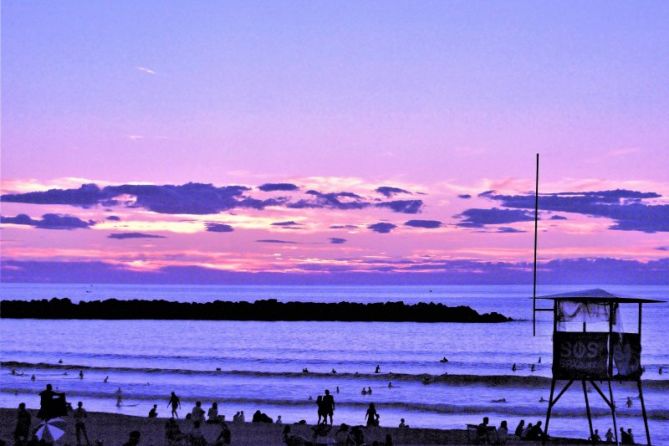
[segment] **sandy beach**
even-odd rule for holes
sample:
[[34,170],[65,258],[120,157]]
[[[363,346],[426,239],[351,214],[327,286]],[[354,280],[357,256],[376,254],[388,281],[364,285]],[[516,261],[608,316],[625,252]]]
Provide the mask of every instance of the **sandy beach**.
[[[105,446],[122,444],[127,441],[129,432],[136,430],[141,433],[140,445],[157,446],[165,444],[164,433],[165,418],[147,419],[149,418],[116,414],[93,412],[88,414],[87,429],[90,441],[101,440]],[[394,445],[468,445],[466,431],[462,430],[416,429],[404,429],[380,427],[364,428],[366,444],[371,446],[376,441],[383,445],[387,434],[391,435]],[[252,423],[228,423],[232,433],[232,445],[240,446],[251,445],[278,446],[283,444],[281,432],[284,426],[274,424]],[[0,438],[9,444],[13,443],[13,431],[15,426],[16,410],[3,408],[0,412]],[[65,445],[76,445],[76,439],[72,417],[66,417],[67,422],[66,435],[56,444]],[[203,425],[202,432],[209,443],[213,442],[221,431],[218,425]],[[312,426],[292,424],[291,427],[292,433],[308,438],[312,437]],[[569,445],[588,444],[583,441],[564,440],[556,439],[549,444]],[[187,433],[191,428],[191,422],[184,420],[178,420],[181,431]],[[525,445],[540,444],[537,442],[510,440],[507,445]],[[37,426],[39,420],[35,418],[37,411],[31,408],[30,412],[33,416],[33,427]],[[336,432],[336,425],[331,432]]]

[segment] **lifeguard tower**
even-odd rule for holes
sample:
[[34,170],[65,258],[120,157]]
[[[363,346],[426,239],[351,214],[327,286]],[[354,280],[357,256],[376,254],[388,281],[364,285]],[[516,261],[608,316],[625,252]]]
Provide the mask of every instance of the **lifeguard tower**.
[[[612,381],[625,382],[636,382],[646,434],[647,445],[651,446],[651,441],[641,379],[643,368],[641,364],[641,343],[643,304],[664,302],[657,300],[617,296],[600,289],[595,289],[541,297],[537,297],[537,262],[539,203],[539,153],[536,157],[536,178],[534,220],[533,316],[533,335],[536,335],[536,312],[553,312],[553,359],[551,388],[544,428],[547,435],[553,407],[575,381],[580,381],[584,397],[591,439],[594,433],[587,387],[587,382],[597,391],[611,411],[616,444],[620,445],[616,415],[616,409]],[[623,314],[628,324],[636,319],[636,330],[631,330],[627,327],[623,328]],[[537,307],[537,300],[552,300],[552,307]],[[557,381],[567,381],[563,388],[555,394]],[[608,388],[608,398],[602,389],[605,382]]]
[[[612,381],[631,381],[637,384],[647,443],[650,446],[651,442],[641,380],[643,370],[641,362],[642,304],[663,302],[656,300],[616,296],[600,289],[594,289],[579,292],[539,297],[539,299],[553,301],[553,359],[551,388],[544,430],[547,434],[552,410],[561,397],[575,381],[581,381],[591,437],[593,433],[592,419],[587,389],[587,382],[596,390],[611,411],[616,441],[619,445],[615,403]],[[630,320],[636,319],[636,329],[623,328],[623,314],[625,314],[628,326]],[[555,395],[557,381],[566,381],[564,387]],[[597,383],[608,385],[608,397]],[[543,311],[551,311],[548,307]]]

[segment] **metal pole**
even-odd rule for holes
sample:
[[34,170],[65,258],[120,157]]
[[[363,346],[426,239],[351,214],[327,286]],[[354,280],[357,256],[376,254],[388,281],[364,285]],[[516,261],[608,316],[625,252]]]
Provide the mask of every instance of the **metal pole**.
[[590,439],[592,440],[594,432],[593,431],[592,420],[590,408],[589,401],[587,394],[586,384],[585,380],[582,380],[582,385],[586,406],[586,411],[589,425],[590,435]]
[[533,266],[533,336],[536,336],[536,296],[537,274],[537,257],[538,235],[538,218],[539,184],[539,155],[537,152],[536,157],[536,169],[535,192],[535,202],[534,225],[534,250],[533,257],[534,261]]
[[611,410],[615,436],[616,446],[620,446],[620,440],[618,436],[617,422],[615,413],[616,409],[611,383],[611,381],[609,378],[608,383],[609,393],[609,397],[611,404]]
[[548,435],[548,430],[550,419],[553,403],[553,399],[556,381],[555,379],[552,379],[550,394],[549,399],[549,403],[546,418],[544,429],[544,433],[547,438]]
[[640,402],[641,402],[642,412],[645,427],[646,433],[647,442],[647,446],[651,446],[651,441],[648,423],[647,419],[647,415],[644,401],[642,389],[642,384],[640,378],[637,382],[638,386]]

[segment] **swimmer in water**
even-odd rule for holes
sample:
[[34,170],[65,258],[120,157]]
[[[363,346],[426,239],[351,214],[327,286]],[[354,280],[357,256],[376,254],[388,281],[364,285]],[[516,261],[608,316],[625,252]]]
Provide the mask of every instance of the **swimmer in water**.
[[389,382],[388,384],[388,388],[392,388],[393,387],[392,382]]
[[512,371],[514,371],[514,373],[517,369],[516,363],[513,363],[512,367]]
[[107,376],[106,376],[103,381],[104,383],[108,383],[108,381],[109,377]]
[[116,407],[120,407],[122,403],[123,396],[122,394],[122,390],[119,386],[116,392],[115,391],[116,399]]

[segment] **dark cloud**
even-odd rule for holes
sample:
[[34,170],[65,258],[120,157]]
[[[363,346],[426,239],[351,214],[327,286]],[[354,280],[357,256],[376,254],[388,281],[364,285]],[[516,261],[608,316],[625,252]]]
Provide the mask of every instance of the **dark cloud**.
[[113,239],[121,240],[128,239],[161,239],[166,237],[159,235],[142,233],[138,232],[127,232],[123,233],[113,233],[108,235],[108,238]]
[[669,246],[662,246],[655,248],[656,250],[663,251],[669,251]]
[[[390,208],[393,212],[408,213],[417,213],[423,205],[421,200],[379,202],[367,199],[351,192],[341,192],[323,193],[312,189],[304,193],[309,197],[294,201],[287,197],[280,197],[268,199],[258,199],[250,196],[251,188],[235,185],[220,187],[203,183],[189,183],[181,185],[142,185],[126,184],[101,188],[94,184],[86,184],[77,189],[53,189],[46,191],[21,194],[4,194],[0,199],[5,202],[40,204],[62,204],[82,207],[103,206],[107,208],[118,206],[133,208],[143,208],[157,213],[168,214],[194,214],[198,215],[215,214],[237,208],[247,208],[261,210],[269,206],[282,206],[292,208],[324,208],[345,210],[362,209],[373,206]],[[264,191],[292,191],[298,189],[296,185],[288,183],[268,183],[259,187]],[[131,199],[121,199],[122,195],[132,197]]]
[[289,183],[267,183],[258,187],[259,190],[267,192],[274,191],[294,191],[300,189],[297,185]]
[[388,186],[381,186],[383,187],[378,187],[375,191],[383,195],[388,198],[392,197],[396,194],[400,194],[402,193],[407,194],[411,194],[410,192],[400,188]]
[[259,243],[276,244],[296,244],[296,243],[292,241],[288,241],[273,239],[261,239],[255,241]]
[[499,233],[523,233],[527,231],[520,230],[512,227],[508,227],[504,226],[502,227],[498,227],[496,232]]
[[561,215],[552,215],[550,219],[553,220],[567,220],[567,217],[565,217]]
[[[644,200],[662,197],[654,192],[643,192],[618,189],[613,190],[586,192],[565,192],[549,194],[541,194],[539,198],[539,209],[546,211],[552,211],[576,213],[597,217],[604,217],[616,221],[609,229],[630,231],[655,232],[669,232],[669,205],[653,205],[645,203]],[[505,195],[487,194],[487,198],[498,201],[503,207],[530,209],[534,207],[534,195]]]
[[332,225],[328,228],[333,229],[357,229],[357,226],[355,225]]
[[469,194],[460,194],[459,193],[458,198],[465,199],[469,199],[473,197]]
[[226,233],[235,231],[233,227],[229,225],[220,223],[206,223],[206,230],[209,232]]
[[381,222],[377,222],[379,223],[372,224],[368,226],[368,230],[369,229],[375,232],[384,234],[389,233],[397,227],[396,225],[389,223]]
[[[54,189],[42,192],[34,192],[22,194],[6,194],[1,197],[2,201],[39,204],[64,204],[85,207],[89,207],[97,204],[109,207],[113,206],[124,205],[128,207],[141,207],[158,213],[171,214],[213,214],[236,208],[245,208],[262,209],[268,206],[276,206],[285,203],[286,199],[257,200],[245,195],[250,189],[243,186],[234,186],[216,187],[211,184],[195,183],[189,183],[182,185],[132,185],[108,186],[101,189],[95,184],[82,185],[79,189],[72,189],[66,190]],[[129,203],[120,202],[116,197],[122,195],[135,196],[135,200]]]
[[532,213],[523,210],[509,209],[499,209],[497,208],[487,209],[471,208],[455,216],[463,220],[456,225],[461,227],[476,228],[482,228],[487,225],[502,224],[506,224],[525,221],[533,221],[534,217]]
[[395,201],[385,202],[376,204],[377,207],[385,207],[389,208],[394,212],[410,214],[414,214],[418,213],[421,209],[423,205],[422,200],[397,200]]
[[121,218],[117,216],[113,215],[111,215],[106,217],[106,220],[113,221],[121,221]]
[[83,207],[87,207],[95,205],[109,196],[95,184],[85,184],[76,189],[69,189],[65,190],[59,189],[53,189],[42,192],[32,192],[20,194],[8,194],[2,195],[1,200],[5,202],[14,202],[40,204],[60,204],[73,205]]
[[305,193],[313,197],[314,198],[307,200],[303,199],[296,202],[288,204],[288,207],[293,208],[328,208],[344,210],[357,209],[362,209],[368,207],[370,204],[357,194],[350,192],[322,193],[314,190],[310,190]]
[[347,240],[343,238],[331,237],[329,240],[331,244],[342,244],[346,242]]
[[270,225],[275,226],[286,227],[297,226],[301,226],[301,223],[298,223],[294,221],[283,221],[279,222],[275,222]]
[[0,217],[1,223],[32,226],[41,229],[62,230],[87,229],[95,224],[93,220],[85,221],[73,216],[58,214],[44,214],[41,219],[36,220],[25,214],[19,214],[14,217]]
[[438,228],[442,226],[442,222],[435,220],[410,220],[404,223],[404,225],[407,226],[419,228],[426,228],[431,229]]

